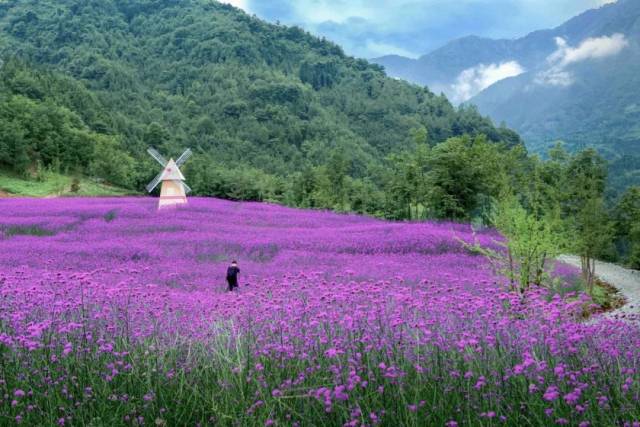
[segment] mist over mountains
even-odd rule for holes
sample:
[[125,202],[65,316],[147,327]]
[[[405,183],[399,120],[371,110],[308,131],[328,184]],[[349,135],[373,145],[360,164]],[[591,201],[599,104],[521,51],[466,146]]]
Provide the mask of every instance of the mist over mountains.
[[390,75],[428,86],[436,93],[443,92],[455,103],[467,102],[477,105],[481,113],[488,115],[497,122],[503,122],[520,132],[530,148],[544,152],[555,140],[563,140],[571,147],[595,146],[608,157],[614,159],[635,153],[640,142],[640,44],[640,0],[621,0],[585,12],[554,29],[537,31],[515,40],[495,40],[473,36],[458,39],[415,60],[396,56],[379,57],[373,61],[383,65]]

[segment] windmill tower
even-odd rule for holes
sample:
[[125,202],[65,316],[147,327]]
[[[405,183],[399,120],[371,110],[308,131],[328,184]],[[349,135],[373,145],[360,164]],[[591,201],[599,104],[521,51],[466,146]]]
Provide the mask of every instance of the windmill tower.
[[186,194],[192,191],[184,182],[185,178],[179,168],[191,157],[192,151],[188,149],[175,161],[171,157],[168,162],[158,151],[150,147],[147,151],[152,157],[162,165],[163,169],[146,187],[147,191],[150,192],[162,181],[161,191],[158,208],[173,206],[187,203]]

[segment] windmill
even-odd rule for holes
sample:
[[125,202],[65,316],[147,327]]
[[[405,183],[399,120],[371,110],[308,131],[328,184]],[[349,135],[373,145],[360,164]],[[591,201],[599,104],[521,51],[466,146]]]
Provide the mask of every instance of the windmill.
[[150,148],[146,151],[157,161],[162,165],[163,169],[146,187],[148,192],[153,191],[160,182],[162,182],[161,191],[158,208],[173,206],[187,203],[186,194],[192,191],[184,182],[185,178],[179,169],[192,155],[192,151],[188,149],[175,161],[171,157],[168,162],[155,148]]

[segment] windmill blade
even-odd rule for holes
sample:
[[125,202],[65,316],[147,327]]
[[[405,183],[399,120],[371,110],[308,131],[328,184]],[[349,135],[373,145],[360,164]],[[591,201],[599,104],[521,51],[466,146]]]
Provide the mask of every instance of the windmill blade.
[[160,183],[164,174],[164,170],[163,169],[146,187],[147,191],[150,192]]
[[182,184],[185,190],[185,194],[186,192],[187,194],[192,192],[192,190],[186,183],[182,182]]
[[175,164],[179,167],[183,165],[192,155],[194,153],[190,150],[192,149],[187,149],[178,159]]
[[147,149],[147,152],[159,163],[164,167],[166,166],[167,162],[167,160],[155,149],[151,147]]

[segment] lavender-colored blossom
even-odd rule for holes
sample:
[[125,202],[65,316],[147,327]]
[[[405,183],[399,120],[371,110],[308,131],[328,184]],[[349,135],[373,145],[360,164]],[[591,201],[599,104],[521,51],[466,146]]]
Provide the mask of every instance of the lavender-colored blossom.
[[[411,379],[439,385],[491,406],[478,406],[477,413],[493,419],[505,406],[500,394],[490,394],[497,384],[517,384],[538,407],[576,422],[591,413],[615,407],[612,395],[624,394],[629,401],[637,394],[640,353],[640,332],[636,326],[611,319],[584,323],[579,317],[590,300],[583,294],[562,295],[534,285],[524,296],[509,291],[507,282],[487,259],[468,250],[463,241],[498,250],[500,236],[493,230],[475,231],[467,224],[390,222],[361,216],[291,209],[274,205],[193,198],[185,208],[158,212],[153,198],[0,200],[0,346],[16,354],[47,354],[47,363],[57,368],[92,355],[104,361],[98,374],[114,389],[138,369],[127,353],[138,344],[153,342],[145,358],[177,345],[208,344],[225,338],[233,348],[247,336],[251,363],[233,365],[233,378],[246,384],[260,384],[258,394],[251,393],[245,412],[251,416],[265,412],[266,401],[305,397],[331,417],[346,413],[344,423],[365,422],[373,425],[386,422],[384,407],[352,407],[361,395],[373,396],[374,401],[387,401]],[[72,412],[78,395],[92,400],[100,388],[50,376],[40,393],[55,392],[70,403],[53,417]],[[152,406],[163,401],[145,388],[138,394],[127,396],[116,390],[109,402]],[[6,385],[5,407],[12,405],[10,421],[21,408],[28,382]],[[225,292],[223,272],[231,258],[241,261],[239,292]],[[401,402],[402,411],[430,413],[430,396],[415,396]],[[158,366],[158,377],[169,383],[189,372],[189,366]],[[37,227],[47,231],[42,236],[2,234],[7,227]],[[499,351],[506,369],[482,368],[486,357]],[[560,264],[551,272],[567,282],[579,273]],[[447,354],[460,363],[443,363],[436,373],[431,355]],[[601,385],[615,373],[621,378],[613,391]],[[145,421],[138,412],[118,416],[140,425]],[[301,367],[287,376],[275,376],[284,365]],[[448,426],[455,427],[459,413],[442,414]],[[58,424],[75,423],[76,419],[58,418]],[[309,387],[307,380],[315,377],[323,380]],[[266,422],[281,423],[272,413]]]

